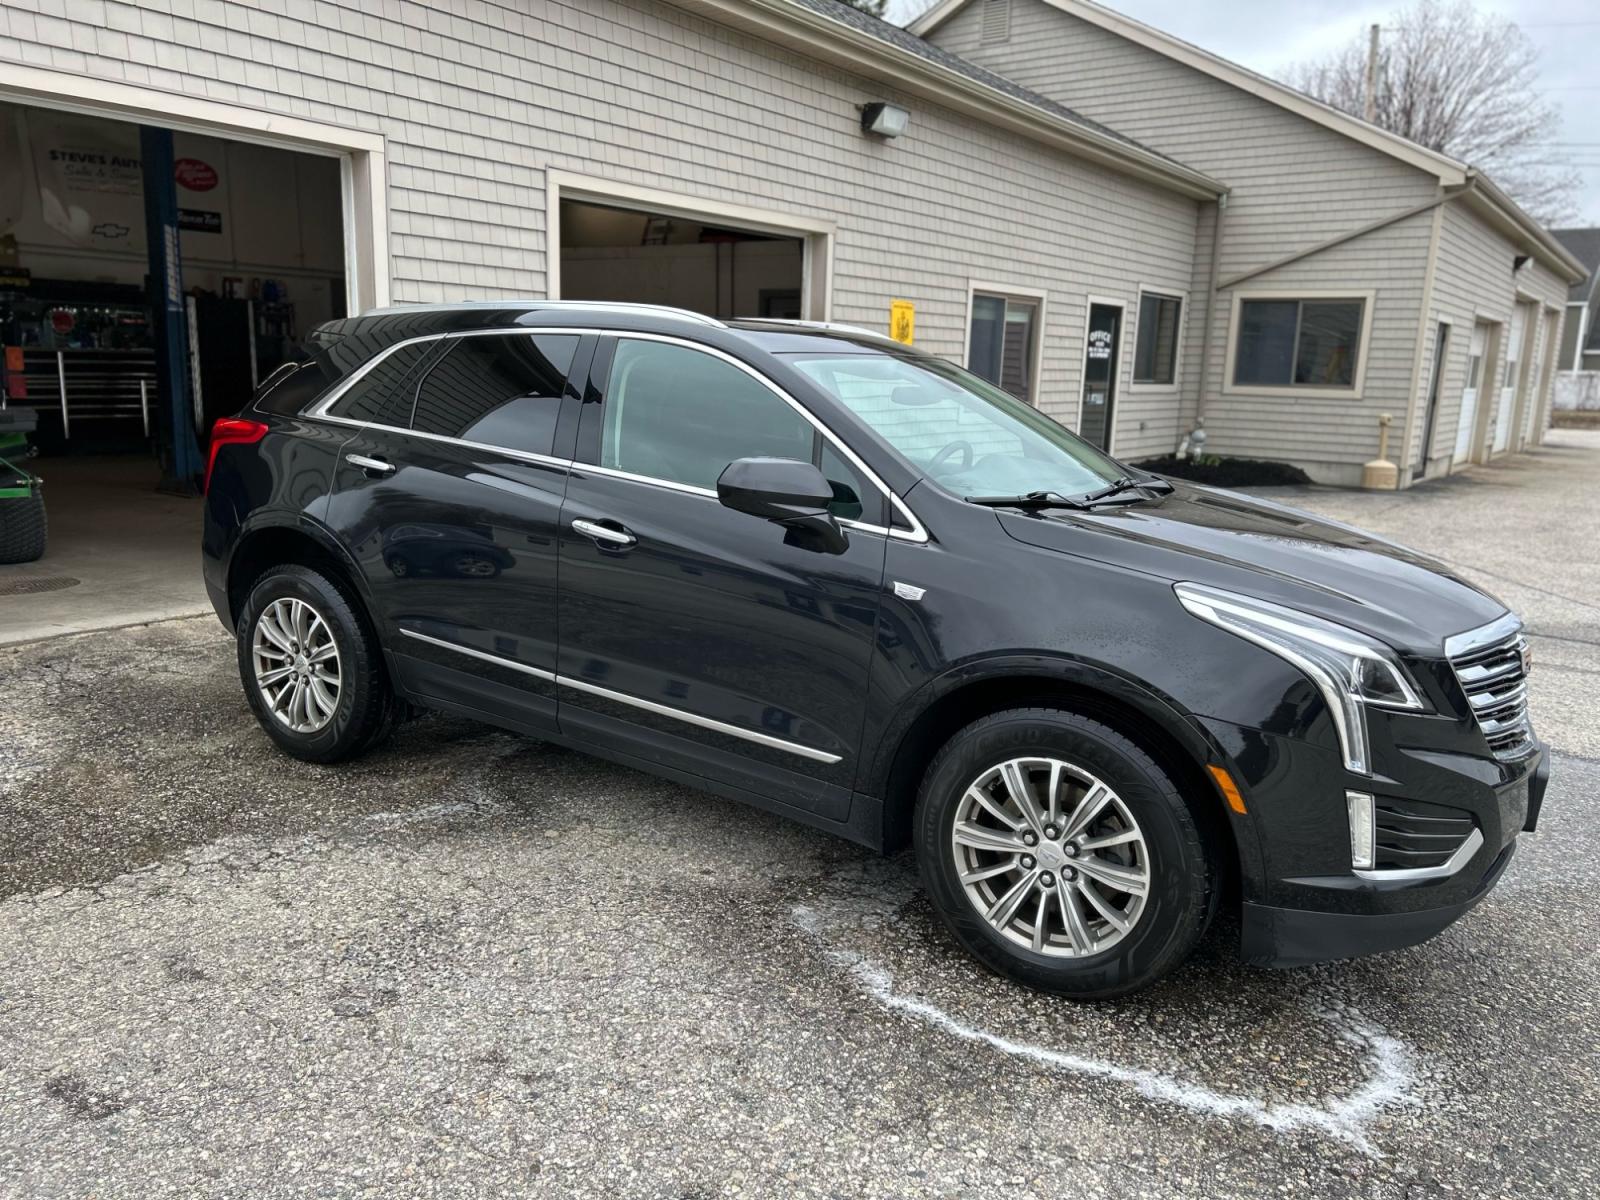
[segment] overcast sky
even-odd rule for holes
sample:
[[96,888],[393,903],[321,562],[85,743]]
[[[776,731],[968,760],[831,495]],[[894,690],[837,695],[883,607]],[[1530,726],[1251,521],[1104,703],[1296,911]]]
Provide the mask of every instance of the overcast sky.
[[[1116,0],[1109,7],[1271,77],[1293,62],[1316,57],[1361,35],[1371,23],[1384,23],[1402,4],[1364,0]],[[1497,12],[1518,23],[1540,52],[1541,88],[1562,113],[1561,126],[1552,136],[1577,164],[1594,164],[1583,169],[1583,189],[1578,201],[1580,225],[1600,225],[1600,10],[1592,0],[1476,0],[1480,9]],[[927,0],[891,0],[891,15],[902,21],[930,6]]]

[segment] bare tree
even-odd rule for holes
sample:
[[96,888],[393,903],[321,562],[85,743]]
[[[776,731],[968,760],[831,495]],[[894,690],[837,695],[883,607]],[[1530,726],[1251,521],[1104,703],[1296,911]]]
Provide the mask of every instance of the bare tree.
[[[1373,110],[1376,125],[1484,170],[1537,220],[1549,225],[1573,216],[1580,178],[1550,141],[1559,121],[1556,109],[1537,95],[1537,51],[1515,23],[1477,10],[1465,0],[1447,6],[1435,0],[1423,0],[1399,12],[1381,29]],[[1290,84],[1331,105],[1361,117],[1366,109],[1368,39],[1364,34],[1321,60],[1298,64],[1286,74]]]
[[888,0],[842,0],[842,2],[867,14],[882,19],[886,17],[886,11],[888,7]]

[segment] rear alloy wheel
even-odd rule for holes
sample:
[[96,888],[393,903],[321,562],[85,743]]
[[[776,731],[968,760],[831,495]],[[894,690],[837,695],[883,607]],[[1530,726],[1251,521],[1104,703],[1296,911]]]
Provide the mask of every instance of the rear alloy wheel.
[[272,716],[297,734],[312,734],[324,728],[336,714],[341,686],[341,662],[329,623],[312,604],[293,596],[272,601],[257,621],[252,640],[252,658],[256,682]]
[[399,706],[385,673],[378,640],[343,589],[323,573],[297,563],[271,568],[255,581],[236,624],[240,675],[250,704],[263,729],[287,753],[307,761],[327,763],[353,757],[379,740],[393,725]]
[[917,801],[913,830],[920,871],[933,905],[962,946],[995,971],[1031,986],[1085,999],[1120,996],[1147,986],[1184,961],[1213,913],[1219,871],[1210,845],[1171,779],[1142,749],[1116,730],[1078,713],[1052,709],[1019,709],[986,716],[956,733],[929,764]]

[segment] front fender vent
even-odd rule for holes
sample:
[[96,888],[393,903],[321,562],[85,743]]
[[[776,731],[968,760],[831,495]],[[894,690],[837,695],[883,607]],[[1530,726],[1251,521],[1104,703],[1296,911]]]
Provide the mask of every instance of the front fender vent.
[[1399,800],[1383,797],[1376,803],[1374,815],[1374,867],[1383,870],[1439,867],[1447,863],[1471,834],[1475,826],[1473,815],[1463,810],[1410,800]]

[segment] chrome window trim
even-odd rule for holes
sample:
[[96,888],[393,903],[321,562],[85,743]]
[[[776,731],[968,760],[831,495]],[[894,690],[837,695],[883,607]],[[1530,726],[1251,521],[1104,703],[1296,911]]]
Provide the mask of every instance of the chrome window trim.
[[1452,876],[1463,869],[1485,842],[1481,829],[1474,827],[1454,854],[1444,863],[1429,867],[1353,869],[1353,874],[1360,879],[1377,882],[1409,882],[1431,880]]
[[[890,503],[913,527],[908,531],[864,523],[848,522],[854,527],[866,530],[882,530],[889,536],[920,543],[927,543],[929,535],[917,516],[836,433],[789,394],[755,368],[719,348],[672,335],[630,331],[608,331],[607,335],[622,340],[652,341],[677,345],[720,359],[744,372],[787,404],[827,440],[843,458],[860,472],[866,481],[888,499]],[[595,464],[575,463],[639,481],[681,487],[695,487],[667,480],[621,472]],[[707,489],[695,488],[700,493]]]
[[402,628],[401,634],[419,641],[526,674],[556,685],[595,695],[673,719],[830,765],[841,761],[842,756],[823,751],[607,688],[579,679],[548,671],[459,644]]
[[571,461],[547,455],[484,443],[480,443],[412,429],[406,429],[379,423],[345,421],[339,418],[322,418],[357,425],[362,427],[455,446],[467,449],[485,451],[540,465],[566,469],[573,465]]
[[332,415],[326,412],[356,383],[390,355],[409,345],[466,337],[564,334],[654,341],[680,345],[721,359],[744,371],[796,411],[831,443],[837,452],[882,493],[911,526],[909,530],[840,518],[839,524],[858,530],[923,545],[930,540],[929,532],[908,504],[888,487],[840,437],[801,404],[756,369],[720,349],[677,336],[634,331],[560,327],[498,328],[422,335],[395,342],[358,367],[329,394],[300,413],[300,417],[357,428],[373,429],[501,454],[537,464],[569,469],[582,468],[604,475],[717,499],[715,490],[588,463],[373,422]]
[[[572,469],[645,485],[658,487],[720,502],[720,497],[716,491],[695,485],[638,474],[574,460],[570,465]],[[884,536],[899,536],[906,539],[911,539],[911,532],[846,518],[836,518],[840,525],[857,531]]]
[[571,327],[497,327],[488,329],[464,330],[421,335],[396,341],[374,355],[343,380],[326,396],[301,412],[300,416],[344,421],[353,424],[388,429],[397,427],[328,416],[327,410],[351,388],[385,359],[405,347],[427,342],[444,341],[477,336],[534,336],[554,334],[582,337],[595,334],[594,330]]

